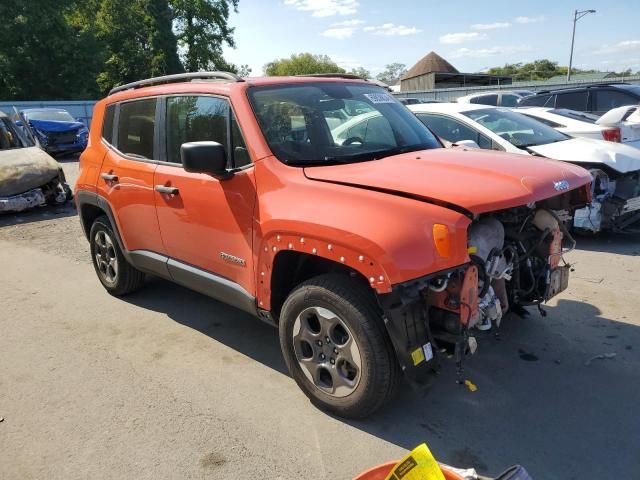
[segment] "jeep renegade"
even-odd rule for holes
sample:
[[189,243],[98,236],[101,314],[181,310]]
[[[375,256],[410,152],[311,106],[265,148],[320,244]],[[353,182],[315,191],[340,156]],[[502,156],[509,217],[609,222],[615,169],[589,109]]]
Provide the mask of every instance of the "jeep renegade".
[[162,277],[239,308],[279,328],[281,348],[292,377],[314,404],[345,417],[365,417],[388,401],[402,376],[416,383],[425,383],[450,352],[460,368],[463,356],[477,347],[476,332],[498,328],[506,311],[544,302],[567,287],[569,268],[561,256],[574,243],[564,221],[590,201],[589,174],[580,167],[555,161],[459,148],[446,149],[414,115],[382,88],[363,80],[341,75],[243,79],[221,71],[160,77],[117,87],[95,106],[88,146],[82,155],[75,197],[97,276],[109,293],[122,296],[141,287],[146,273]]

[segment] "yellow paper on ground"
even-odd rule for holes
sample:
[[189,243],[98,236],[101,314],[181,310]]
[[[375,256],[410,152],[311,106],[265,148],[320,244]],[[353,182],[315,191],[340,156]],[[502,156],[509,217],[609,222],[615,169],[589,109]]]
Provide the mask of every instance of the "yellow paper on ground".
[[426,444],[422,443],[399,461],[385,480],[446,480],[438,464]]

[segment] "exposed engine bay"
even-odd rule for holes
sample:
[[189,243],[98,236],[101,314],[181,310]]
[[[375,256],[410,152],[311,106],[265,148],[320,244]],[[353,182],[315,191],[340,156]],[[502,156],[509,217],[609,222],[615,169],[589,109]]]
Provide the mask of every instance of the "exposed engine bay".
[[[458,371],[458,381],[462,380],[462,360],[466,354],[476,352],[478,338],[486,331],[497,331],[507,313],[526,314],[525,306],[535,305],[544,317],[542,304],[567,288],[571,266],[564,261],[563,255],[575,247],[575,242],[568,228],[574,209],[587,204],[588,198],[570,198],[568,194],[549,201],[479,215],[467,229],[469,263],[405,285],[383,302],[382,306],[389,319],[387,328],[397,328],[392,337],[399,337],[405,340],[403,347],[408,353],[406,358],[400,360],[408,377],[418,383],[426,383],[431,371],[437,370],[442,354],[455,357]],[[402,345],[395,345],[397,352]]]
[[593,178],[592,187],[592,203],[584,208],[576,210],[574,218],[574,227],[585,231],[596,232],[607,230],[618,232],[640,232],[640,171],[636,171],[622,174],[609,170],[608,172],[602,169],[591,169],[590,172]]

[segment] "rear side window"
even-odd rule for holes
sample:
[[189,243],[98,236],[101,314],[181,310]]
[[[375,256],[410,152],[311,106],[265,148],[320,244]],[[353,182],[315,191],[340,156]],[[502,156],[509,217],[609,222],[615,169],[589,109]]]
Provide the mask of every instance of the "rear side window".
[[172,163],[181,163],[180,148],[183,143],[198,141],[213,141],[219,143],[225,147],[225,151],[228,155],[228,145],[227,126],[229,111],[228,101],[215,97],[201,96],[180,96],[167,98],[167,124],[166,128],[167,160]]
[[519,106],[543,106],[549,99],[551,95],[533,95],[535,96],[526,97],[521,100]]
[[510,107],[516,107],[518,103],[519,97],[515,95],[509,94],[502,94],[501,101],[501,106]]
[[120,104],[120,111],[118,129],[117,146],[118,150],[124,154],[138,156],[151,160],[154,156],[154,146],[155,116],[157,100],[153,99],[136,100]]
[[470,103],[497,106],[498,99],[498,95],[497,94],[494,94],[490,95],[484,95],[470,99]]
[[557,94],[556,108],[562,108],[579,111],[583,111],[587,110],[588,92],[572,92],[570,93]]
[[111,144],[113,137],[113,127],[115,111],[115,104],[111,104],[106,107],[105,112],[102,129],[102,138],[107,142]]
[[640,100],[624,92],[615,90],[598,90],[596,93],[596,106],[595,110],[599,112],[605,112],[611,109],[622,106],[639,104]]

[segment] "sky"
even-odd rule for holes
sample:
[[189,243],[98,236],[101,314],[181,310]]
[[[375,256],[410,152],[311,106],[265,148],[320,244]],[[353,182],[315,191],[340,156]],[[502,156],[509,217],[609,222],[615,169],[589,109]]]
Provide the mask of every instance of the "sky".
[[512,1],[424,0],[240,0],[238,12],[231,15],[230,23],[235,29],[236,49],[225,47],[225,59],[239,65],[248,63],[254,76],[261,75],[265,64],[273,60],[304,52],[329,55],[342,68],[365,67],[374,76],[384,70],[385,65],[396,62],[406,64],[408,69],[430,51],[435,51],[462,72],[478,72],[494,66],[546,58],[568,66],[571,37],[573,10],[595,9],[596,13],[587,15],[577,23],[573,65],[578,68],[610,71],[631,69],[640,71],[640,11],[637,0],[581,0],[577,3],[563,0]]

